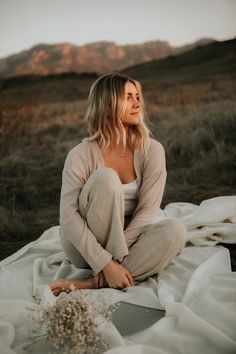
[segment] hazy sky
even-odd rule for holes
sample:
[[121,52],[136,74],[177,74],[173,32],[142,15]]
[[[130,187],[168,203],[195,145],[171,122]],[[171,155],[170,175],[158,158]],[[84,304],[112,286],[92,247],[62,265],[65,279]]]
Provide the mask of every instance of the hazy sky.
[[0,0],[0,58],[15,53],[39,43],[56,43],[67,42],[78,45],[105,40],[114,41],[120,44],[140,43],[151,40],[166,40],[171,44],[176,46],[189,43],[203,37],[211,37],[220,40],[236,37],[236,0],[103,0]]

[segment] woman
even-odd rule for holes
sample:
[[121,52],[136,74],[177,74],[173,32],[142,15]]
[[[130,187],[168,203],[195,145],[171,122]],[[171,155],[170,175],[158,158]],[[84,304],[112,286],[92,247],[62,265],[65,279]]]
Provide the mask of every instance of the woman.
[[149,137],[150,133],[144,122],[144,105],[140,83],[131,78],[115,73],[109,73],[97,79],[91,87],[86,115],[90,136],[70,151],[66,159],[63,173],[60,208],[60,236],[62,246],[67,256],[77,268],[91,268],[94,272],[94,276],[87,279],[59,279],[48,285],[56,296],[63,290],[74,288],[91,288],[110,287],[120,289],[131,286],[157,273],[169,264],[184,247],[186,231],[185,227],[179,220],[161,217],[163,213],[160,208],[166,180],[165,154],[162,145]]

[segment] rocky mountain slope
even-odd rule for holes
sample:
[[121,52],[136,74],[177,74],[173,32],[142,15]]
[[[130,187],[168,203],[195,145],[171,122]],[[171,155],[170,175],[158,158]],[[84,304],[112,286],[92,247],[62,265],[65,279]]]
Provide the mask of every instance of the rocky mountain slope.
[[100,42],[81,46],[77,46],[67,43],[54,45],[40,44],[29,49],[0,60],[0,78],[32,74],[37,75],[41,75],[56,74],[66,72],[93,72],[102,73],[114,70],[120,70],[137,64],[167,57],[190,49],[197,46],[208,43],[213,41],[213,39],[203,39],[191,44],[177,48],[171,46],[168,42],[162,41],[155,41],[138,44],[120,46],[113,42]]

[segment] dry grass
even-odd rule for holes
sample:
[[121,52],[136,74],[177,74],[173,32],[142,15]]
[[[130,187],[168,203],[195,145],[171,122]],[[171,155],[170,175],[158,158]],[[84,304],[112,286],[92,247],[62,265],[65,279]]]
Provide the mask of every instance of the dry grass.
[[184,110],[180,108],[170,112],[167,118],[168,112],[165,112],[164,119],[160,115],[156,115],[153,120],[153,130],[156,136],[163,144],[166,151],[168,175],[166,191],[164,198],[164,204],[175,201],[183,201],[195,203],[200,203],[203,199],[211,198],[216,196],[236,194],[236,151],[235,147],[236,121],[236,104],[213,103],[215,104],[188,105]]

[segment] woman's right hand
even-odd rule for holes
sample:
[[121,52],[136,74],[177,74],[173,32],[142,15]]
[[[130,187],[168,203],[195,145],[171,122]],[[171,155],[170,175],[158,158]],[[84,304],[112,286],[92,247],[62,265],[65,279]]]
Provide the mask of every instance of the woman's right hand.
[[110,288],[121,289],[128,287],[130,287],[134,285],[133,279],[129,271],[117,261],[113,260],[110,260],[108,264],[103,268],[103,272],[105,279],[107,283]]

